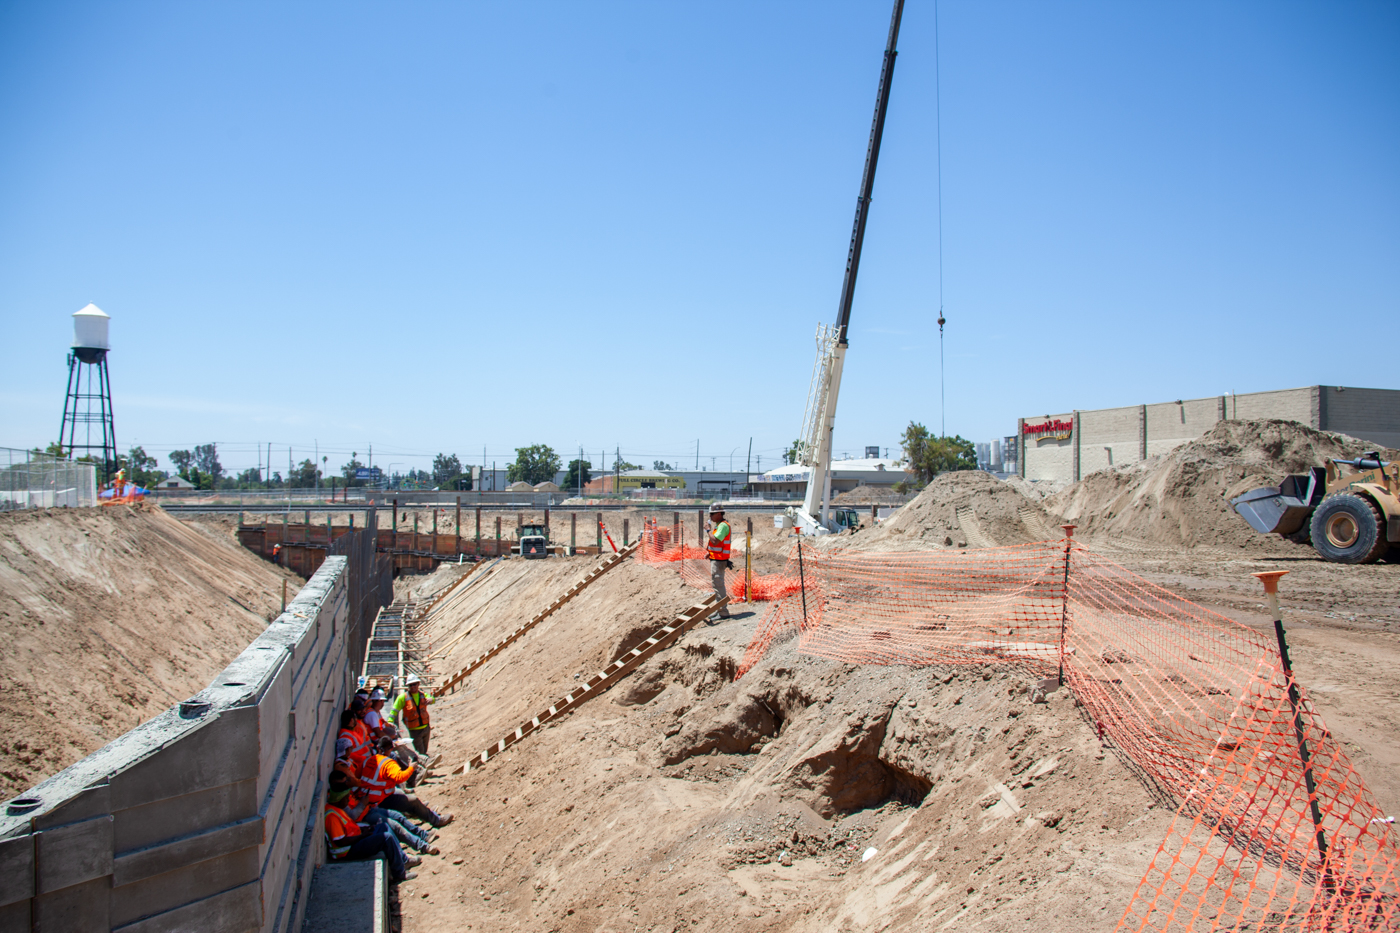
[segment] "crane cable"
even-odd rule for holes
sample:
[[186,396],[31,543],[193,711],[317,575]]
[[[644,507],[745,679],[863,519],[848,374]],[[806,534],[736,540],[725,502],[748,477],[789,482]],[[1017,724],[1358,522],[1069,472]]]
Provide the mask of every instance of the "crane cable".
[[946,396],[944,366],[944,327],[946,320],[944,313],[943,284],[943,238],[942,215],[941,162],[941,98],[938,19],[938,0],[935,0],[935,78],[936,100],[936,147],[939,280],[939,315],[937,322],[939,329],[940,363],[940,435],[946,438]]

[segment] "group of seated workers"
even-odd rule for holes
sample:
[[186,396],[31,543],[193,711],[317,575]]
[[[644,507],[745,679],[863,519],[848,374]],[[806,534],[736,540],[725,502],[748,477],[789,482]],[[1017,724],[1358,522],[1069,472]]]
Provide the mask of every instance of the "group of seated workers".
[[[433,843],[437,829],[453,821],[452,814],[438,814],[409,790],[430,774],[440,755],[428,759],[429,720],[427,709],[433,698],[422,690],[418,677],[410,677],[394,706],[393,721],[383,713],[387,698],[383,688],[360,689],[342,714],[333,769],[329,775],[324,828],[332,860],[385,858],[395,884],[416,877],[410,869],[422,863],[421,855],[406,856],[404,846],[429,855],[441,854]],[[410,734],[400,738],[400,727]]]

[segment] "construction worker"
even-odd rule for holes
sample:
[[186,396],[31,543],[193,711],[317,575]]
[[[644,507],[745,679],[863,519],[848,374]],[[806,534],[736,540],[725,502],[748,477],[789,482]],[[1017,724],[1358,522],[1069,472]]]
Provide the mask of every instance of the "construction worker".
[[353,702],[352,708],[342,711],[337,743],[338,753],[341,740],[348,740],[349,745],[344,756],[353,762],[358,767],[372,754],[371,741],[367,728]]
[[431,732],[430,721],[427,706],[434,702],[432,695],[421,692],[421,681],[418,675],[411,675],[407,678],[405,691],[395,699],[391,719],[400,730],[406,729],[416,751],[427,756]]
[[383,716],[384,705],[387,699],[383,689],[376,687],[370,692],[368,700],[369,705],[363,716],[365,724],[369,727],[371,734],[378,738],[387,722]]
[[353,782],[342,772],[337,770],[329,774],[327,797],[328,802],[342,809],[357,822],[374,826],[380,823],[387,823],[402,845],[409,846],[425,854],[438,855],[441,851],[431,842],[437,835],[432,829],[422,830],[405,815],[397,811],[371,805],[370,801],[361,794],[357,796]]
[[385,822],[372,827],[364,826],[354,819],[342,808],[328,801],[325,808],[324,825],[330,857],[335,860],[353,860],[377,858],[382,854],[389,863],[391,877],[394,884],[413,879],[417,874],[406,870],[421,863],[421,858],[416,856],[411,859],[405,856],[396,836]]
[[[730,526],[725,519],[724,509],[717,503],[710,506],[710,532],[706,547],[706,557],[709,562],[713,588],[716,595],[721,598],[727,597],[725,578],[725,568],[732,566],[730,561],[732,532]],[[727,605],[719,610],[719,618],[727,620],[730,616]]]
[[365,787],[365,797],[371,805],[397,811],[428,823],[435,828],[440,828],[453,821],[452,814],[440,815],[417,798],[403,793],[399,789],[400,785],[406,783],[415,771],[414,766],[404,769],[389,754],[393,748],[393,740],[386,736],[379,740],[376,754],[366,762],[358,776]]

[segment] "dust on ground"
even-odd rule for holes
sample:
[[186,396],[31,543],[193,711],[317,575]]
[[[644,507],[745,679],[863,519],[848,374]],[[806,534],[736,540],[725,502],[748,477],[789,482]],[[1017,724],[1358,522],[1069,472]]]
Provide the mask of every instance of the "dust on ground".
[[0,787],[7,795],[26,789],[88,755],[140,723],[200,690],[260,633],[279,610],[283,580],[289,580],[293,594],[302,581],[239,547],[227,530],[186,524],[149,505],[9,512],[0,514],[0,672],[7,689],[0,691],[0,711],[14,725],[0,741]]

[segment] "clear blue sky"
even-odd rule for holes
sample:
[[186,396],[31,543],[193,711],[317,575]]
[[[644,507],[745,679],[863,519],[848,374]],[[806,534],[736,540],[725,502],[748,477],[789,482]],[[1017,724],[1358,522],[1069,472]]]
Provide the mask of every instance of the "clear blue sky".
[[[425,466],[436,451],[503,462],[529,442],[650,462],[715,465],[741,464],[750,436],[767,469],[799,429],[812,363],[814,325],[834,318],[888,20],[888,3],[45,3],[0,4],[0,446],[42,446],[58,433],[73,311],[92,301],[111,314],[117,439],[157,454],[216,440],[226,468],[253,466],[259,441],[302,459],[316,442],[334,466],[373,443],[377,465]],[[1400,3],[1110,3],[943,0],[940,9],[947,430],[978,441],[1013,432],[1016,416],[1322,383],[1400,388],[1392,344],[1400,311]],[[931,0],[908,0],[837,420],[837,452],[894,446],[909,420],[940,426],[934,8]]]

